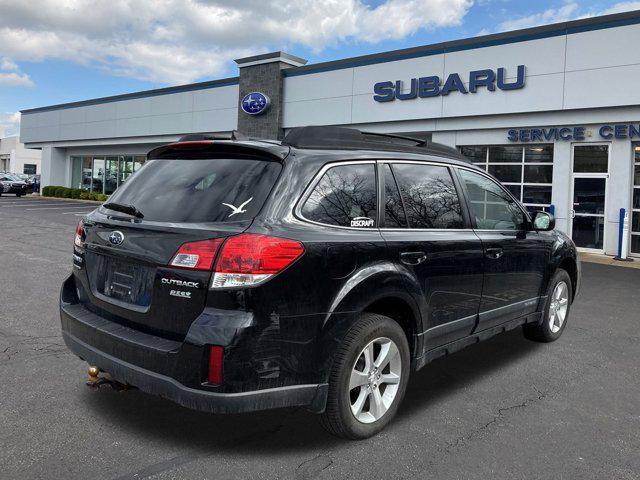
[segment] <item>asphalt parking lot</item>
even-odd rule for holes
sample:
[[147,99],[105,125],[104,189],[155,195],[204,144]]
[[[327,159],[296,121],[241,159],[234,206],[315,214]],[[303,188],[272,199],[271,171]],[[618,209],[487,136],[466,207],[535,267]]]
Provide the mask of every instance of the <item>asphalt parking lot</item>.
[[412,377],[407,395],[396,420],[377,437],[361,442],[341,441],[324,433],[313,415],[300,408],[231,416],[216,416],[192,411],[137,391],[90,390],[84,386],[87,365],[67,351],[59,334],[57,299],[60,284],[71,268],[72,236],[79,217],[95,208],[96,204],[0,196],[0,466],[1,479],[129,479],[326,478],[519,479],[640,479],[640,270],[583,263],[583,286],[562,339],[552,344],[530,343],[516,330],[430,364]]

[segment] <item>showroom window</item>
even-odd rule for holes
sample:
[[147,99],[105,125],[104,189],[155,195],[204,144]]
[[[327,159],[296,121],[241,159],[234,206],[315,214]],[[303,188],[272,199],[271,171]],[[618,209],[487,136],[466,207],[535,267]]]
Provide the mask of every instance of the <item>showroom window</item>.
[[146,159],[146,155],[110,155],[106,156],[72,156],[72,187],[87,190],[98,193],[112,194],[118,186],[125,182],[129,177],[143,165]]
[[497,146],[465,146],[459,147],[461,153],[473,163],[493,175],[518,199],[531,211],[542,210],[548,211],[551,204],[552,192],[553,160],[553,144],[545,145],[531,145],[521,146],[517,145]]
[[31,175],[35,175],[37,170],[37,165],[35,164],[24,164],[23,169],[23,173],[26,174]]
[[631,252],[635,254],[640,254],[640,144],[634,144],[634,182],[632,202],[631,223]]

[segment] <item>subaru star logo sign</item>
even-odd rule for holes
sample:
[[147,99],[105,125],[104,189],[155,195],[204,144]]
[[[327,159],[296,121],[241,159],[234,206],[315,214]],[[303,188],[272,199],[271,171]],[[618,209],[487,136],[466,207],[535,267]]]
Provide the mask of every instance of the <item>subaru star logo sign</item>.
[[118,231],[113,231],[109,236],[108,238],[109,242],[113,245],[120,245],[124,240],[124,236],[122,232]]
[[241,105],[242,110],[246,113],[250,115],[259,115],[264,113],[268,108],[270,104],[270,100],[269,97],[262,93],[258,92],[251,92],[245,96],[242,100]]

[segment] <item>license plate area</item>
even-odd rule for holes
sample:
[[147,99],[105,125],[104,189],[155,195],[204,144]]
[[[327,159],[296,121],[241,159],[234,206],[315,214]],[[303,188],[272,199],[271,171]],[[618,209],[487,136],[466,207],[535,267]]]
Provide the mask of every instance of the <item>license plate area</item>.
[[91,254],[86,263],[92,288],[99,294],[110,299],[141,307],[147,307],[151,304],[155,274],[155,268],[102,255]]

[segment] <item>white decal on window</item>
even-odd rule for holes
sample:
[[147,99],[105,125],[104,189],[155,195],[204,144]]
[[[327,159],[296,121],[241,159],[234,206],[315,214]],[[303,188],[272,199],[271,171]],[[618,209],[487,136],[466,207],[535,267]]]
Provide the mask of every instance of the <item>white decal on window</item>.
[[240,207],[234,207],[236,206],[226,203],[221,203],[224,205],[232,209],[232,213],[227,217],[230,217],[236,214],[243,213],[244,213],[248,210],[244,209],[243,211],[243,209],[247,204],[253,200],[253,196],[246,201],[239,206]]
[[351,224],[351,227],[372,227],[374,224],[374,220],[370,218],[366,217],[356,217],[351,220],[350,226]]

